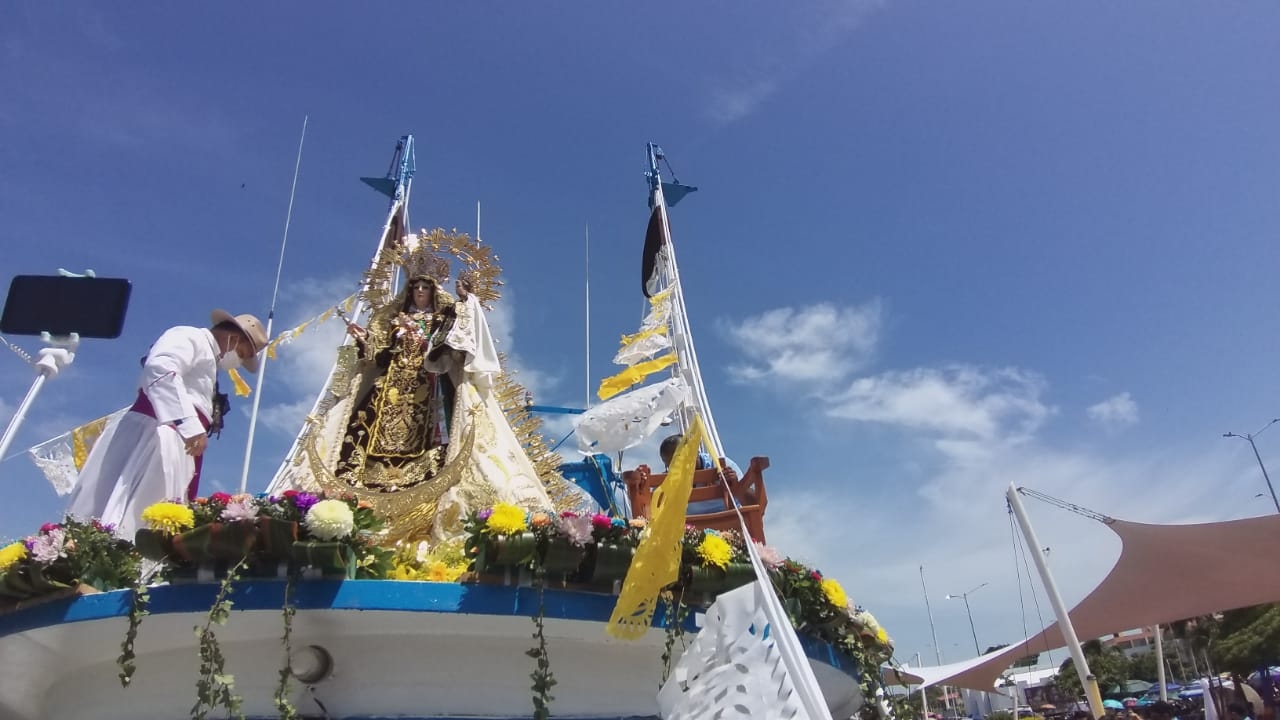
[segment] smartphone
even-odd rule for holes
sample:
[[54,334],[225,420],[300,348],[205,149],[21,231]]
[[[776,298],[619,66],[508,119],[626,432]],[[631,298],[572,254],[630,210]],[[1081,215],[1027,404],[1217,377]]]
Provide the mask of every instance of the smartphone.
[[22,275],[12,279],[0,321],[0,332],[16,335],[38,335],[44,332],[60,337],[76,332],[83,338],[118,338],[122,333],[132,285],[127,279]]

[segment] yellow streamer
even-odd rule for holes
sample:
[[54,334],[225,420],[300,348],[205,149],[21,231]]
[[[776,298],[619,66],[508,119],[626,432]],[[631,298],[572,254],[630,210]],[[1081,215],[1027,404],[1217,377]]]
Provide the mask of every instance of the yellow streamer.
[[675,451],[666,479],[654,492],[651,504],[651,515],[645,535],[637,548],[607,628],[608,634],[619,639],[633,640],[641,638],[651,625],[660,591],[678,579],[682,543],[688,503],[696,467],[699,443],[704,431],[699,417],[695,415],[691,428]]
[[650,329],[640,331],[632,334],[623,336],[620,343],[622,347],[627,347],[642,339],[655,335],[665,335],[668,331],[668,326],[664,324]]
[[672,288],[670,287],[652,295],[649,299],[651,306],[657,306],[658,304],[666,301],[672,292]]
[[633,366],[617,374],[602,381],[597,394],[601,400],[606,400],[642,380],[650,374],[663,369],[675,363],[677,358],[674,352]]
[[341,309],[345,312],[350,312],[354,306],[357,297],[354,293],[337,305],[328,309],[319,315],[308,320],[293,328],[281,332],[266,345],[265,352],[267,359],[277,360],[277,350],[279,345],[295,340],[303,334],[307,328],[314,324],[321,324],[333,318],[337,310]]
[[227,371],[229,376],[233,383],[235,395],[239,397],[246,397],[251,394],[251,390],[249,386],[236,369],[231,369]]
[[72,458],[77,471],[82,469],[88,455],[94,444],[104,431],[112,416],[109,415],[95,420],[71,430],[72,450]]

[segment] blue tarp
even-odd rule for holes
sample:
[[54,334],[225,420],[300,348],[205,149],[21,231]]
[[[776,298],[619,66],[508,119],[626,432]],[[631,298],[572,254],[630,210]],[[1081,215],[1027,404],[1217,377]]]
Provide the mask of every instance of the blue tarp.
[[602,509],[623,517],[630,517],[630,510],[625,485],[618,474],[614,472],[610,458],[602,453],[587,457],[581,462],[564,463],[559,468],[562,475],[589,494]]

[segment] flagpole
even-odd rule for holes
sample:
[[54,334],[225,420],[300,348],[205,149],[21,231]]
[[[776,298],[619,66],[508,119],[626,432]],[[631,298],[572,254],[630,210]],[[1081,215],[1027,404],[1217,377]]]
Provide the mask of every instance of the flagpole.
[[584,261],[585,307],[585,378],[586,398],[584,407],[590,410],[592,397],[591,384],[591,344],[590,339],[591,335],[590,318],[591,318],[589,272],[589,223],[584,223],[585,238]]
[[676,350],[678,367],[684,375],[694,393],[697,408],[703,417],[707,434],[714,447],[708,449],[716,458],[724,456],[724,451],[705,390],[688,320],[671,234],[667,209],[658,162],[663,150],[653,143],[648,143],[647,149],[650,166],[650,181],[654,206],[660,208],[663,243],[666,254],[666,268],[670,275],[669,285],[672,289],[672,310],[670,320],[673,332],[673,344],[681,345]]
[[[288,206],[281,245],[274,287],[266,325],[266,336],[269,342],[272,337],[272,329],[284,259],[299,173],[303,147],[309,116],[304,116],[304,121],[299,142]],[[259,364],[249,423],[242,474],[239,486],[239,493],[246,492],[257,420],[259,412],[267,365],[267,359],[264,354]]]

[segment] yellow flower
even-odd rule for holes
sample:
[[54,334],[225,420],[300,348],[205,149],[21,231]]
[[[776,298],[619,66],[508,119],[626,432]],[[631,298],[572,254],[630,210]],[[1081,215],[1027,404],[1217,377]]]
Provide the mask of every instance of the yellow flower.
[[526,514],[524,510],[514,505],[506,503],[498,503],[493,508],[490,516],[486,522],[486,527],[489,532],[495,534],[512,534],[522,532],[527,529]]
[[394,567],[391,574],[391,579],[396,580],[412,580],[416,579],[416,573],[412,568],[398,562]]
[[824,594],[829,603],[840,609],[845,609],[848,603],[848,598],[846,593],[837,580],[829,578],[824,578],[821,583],[821,587]]
[[698,554],[705,564],[724,569],[732,558],[733,552],[730,544],[717,534],[707,533],[696,550]]
[[194,513],[188,506],[171,502],[160,502],[147,507],[140,516],[152,529],[172,535],[182,532],[193,527],[195,522]]
[[21,542],[15,542],[0,549],[0,572],[6,571],[13,565],[26,557],[27,553],[25,545]]
[[877,627],[876,632],[876,640],[883,646],[888,646],[890,643],[890,639],[883,627]]

